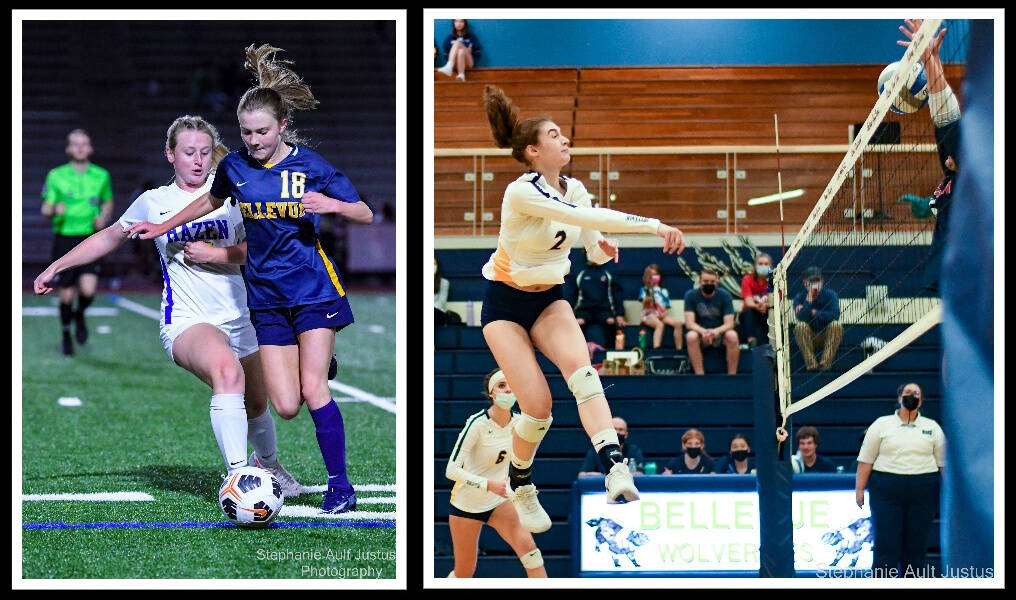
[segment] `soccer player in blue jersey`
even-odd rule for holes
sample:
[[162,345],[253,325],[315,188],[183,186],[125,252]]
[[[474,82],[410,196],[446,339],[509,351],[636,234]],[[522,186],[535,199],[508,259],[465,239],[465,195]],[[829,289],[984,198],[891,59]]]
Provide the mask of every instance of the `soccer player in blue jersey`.
[[322,248],[318,235],[321,215],[331,213],[361,224],[370,224],[374,216],[347,178],[316,153],[306,147],[291,127],[293,110],[313,109],[318,103],[308,86],[274,54],[282,49],[267,45],[247,47],[245,67],[256,75],[259,82],[242,96],[237,111],[244,149],[230,153],[220,163],[210,190],[163,224],[137,223],[129,232],[144,239],[153,238],[215,210],[229,197],[239,205],[247,235],[246,282],[251,321],[256,331],[267,390],[279,415],[288,420],[296,416],[305,401],[315,424],[317,437],[329,478],[321,510],[326,513],[341,513],[355,509],[356,497],[346,474],[344,429],[341,414],[327,387],[327,374],[336,332],[354,321],[338,269]]

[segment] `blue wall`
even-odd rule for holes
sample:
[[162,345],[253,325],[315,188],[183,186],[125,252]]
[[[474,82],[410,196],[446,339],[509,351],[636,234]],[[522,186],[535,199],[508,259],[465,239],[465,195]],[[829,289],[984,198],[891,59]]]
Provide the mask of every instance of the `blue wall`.
[[[470,30],[475,33],[484,50],[477,66],[495,67],[709,65],[886,64],[900,58],[904,49],[895,42],[904,39],[898,29],[902,20],[595,20],[478,19],[469,21]],[[439,19],[434,22],[435,42],[443,52],[442,43],[451,30],[452,19]],[[966,37],[967,21],[951,23],[947,39],[956,42]]]

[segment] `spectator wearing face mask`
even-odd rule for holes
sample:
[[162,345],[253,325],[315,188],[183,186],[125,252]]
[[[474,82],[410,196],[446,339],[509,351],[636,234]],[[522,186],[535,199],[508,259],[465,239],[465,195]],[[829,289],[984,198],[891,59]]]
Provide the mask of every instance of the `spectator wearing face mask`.
[[743,303],[740,319],[741,334],[740,338],[746,342],[748,348],[752,348],[757,345],[767,343],[768,337],[769,282],[768,277],[772,269],[772,257],[766,253],[760,251],[755,258],[754,272],[743,275],[741,287],[741,296]]
[[[804,358],[807,370],[812,371],[820,366],[822,370],[829,370],[843,337],[843,328],[837,319],[840,315],[839,299],[835,292],[824,285],[824,280],[820,267],[812,266],[805,270],[803,282],[804,289],[796,295],[793,301],[797,323],[794,328],[795,338]],[[816,361],[815,353],[816,348],[822,348],[821,360]]]
[[729,454],[719,459],[716,464],[715,473],[720,474],[754,474],[756,471],[755,458],[750,455],[751,451],[750,444],[747,437],[742,434],[736,434],[731,439],[729,448],[730,450]]
[[907,383],[897,390],[898,409],[893,414],[878,418],[869,426],[859,453],[855,487],[856,503],[860,508],[864,503],[864,489],[868,488],[874,529],[873,574],[877,577],[924,576],[927,542],[933,519],[938,510],[940,478],[944,466],[945,444],[944,433],[937,422],[920,414],[923,392],[917,383]]
[[663,475],[680,474],[707,474],[713,471],[713,461],[705,451],[705,439],[703,433],[697,429],[690,428],[682,436],[682,454],[669,462],[663,471]]
[[[612,420],[612,424],[620,442],[620,446],[623,457],[629,459],[633,474],[641,474],[645,460],[642,450],[636,445],[630,442],[627,423],[623,418],[615,416]],[[589,476],[604,476],[602,462],[594,449],[590,447],[578,476],[582,477]]]
[[684,297],[685,324],[688,356],[695,374],[704,375],[703,348],[725,348],[728,375],[736,374],[740,355],[738,337],[734,324],[734,315],[733,300],[731,294],[718,286],[718,274],[713,269],[703,269],[699,276],[699,287],[688,291]]

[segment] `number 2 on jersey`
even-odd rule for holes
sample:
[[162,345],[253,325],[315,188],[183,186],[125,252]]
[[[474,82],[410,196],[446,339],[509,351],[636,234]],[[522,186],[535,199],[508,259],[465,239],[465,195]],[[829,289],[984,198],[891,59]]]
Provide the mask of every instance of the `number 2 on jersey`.
[[558,238],[558,242],[549,249],[552,250],[560,249],[561,246],[566,239],[566,233],[564,230],[560,230],[555,234],[555,238]]
[[302,172],[292,172],[291,185],[290,184],[290,173],[287,169],[281,172],[282,184],[280,198],[286,199],[291,198],[301,198],[304,193],[306,174]]

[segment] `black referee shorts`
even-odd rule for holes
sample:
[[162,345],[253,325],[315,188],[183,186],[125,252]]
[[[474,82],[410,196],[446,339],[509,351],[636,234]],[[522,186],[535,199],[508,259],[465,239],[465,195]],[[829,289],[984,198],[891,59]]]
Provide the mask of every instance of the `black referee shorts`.
[[[100,271],[100,260],[92,263],[73,268],[60,273],[55,276],[51,283],[55,287],[69,287],[77,285],[79,277],[84,274],[94,274],[98,276]],[[55,261],[66,254],[77,245],[89,237],[88,235],[70,236],[55,234],[51,258],[51,262]]]

